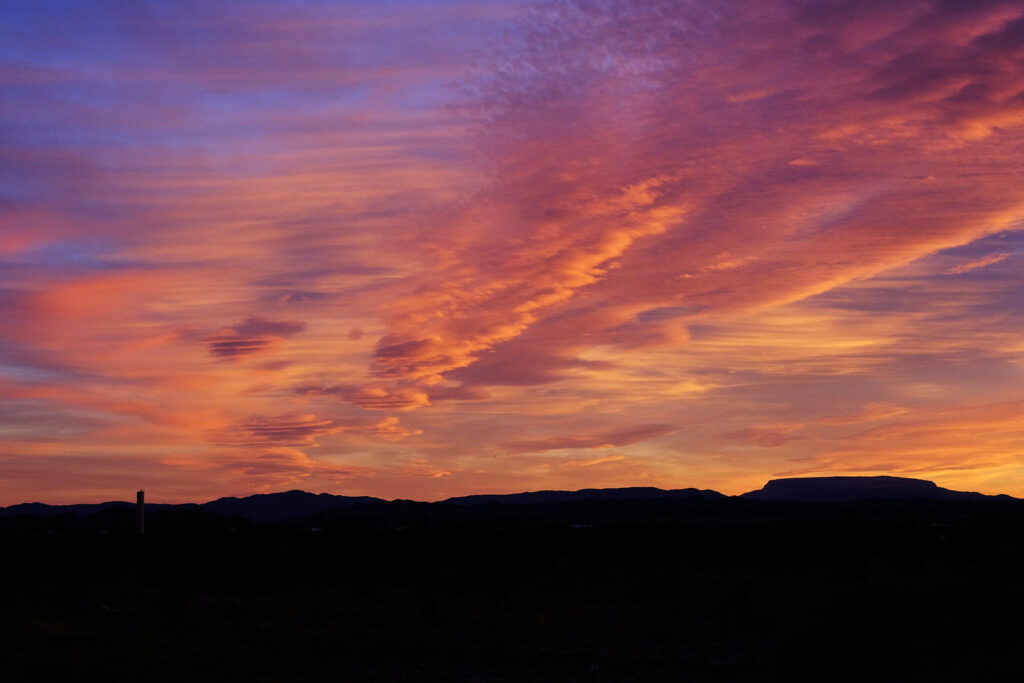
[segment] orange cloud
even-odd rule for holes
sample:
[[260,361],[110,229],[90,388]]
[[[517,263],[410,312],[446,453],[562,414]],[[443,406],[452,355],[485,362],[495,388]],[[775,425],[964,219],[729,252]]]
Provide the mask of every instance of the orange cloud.
[[752,427],[733,432],[722,434],[726,438],[739,440],[756,446],[774,448],[783,446],[797,440],[808,439],[806,435],[796,433],[803,425],[775,425]]
[[561,465],[565,467],[589,467],[606,463],[619,461],[627,459],[622,455],[610,455],[602,457],[587,459],[571,460],[562,462]]
[[998,253],[989,255],[963,263],[950,269],[947,273],[951,274],[961,274],[1001,262],[1007,259],[1011,255],[1007,253]]
[[806,466],[782,474],[783,476],[821,472],[886,472],[916,475],[928,475],[949,471],[994,468],[1017,463],[1024,431],[1024,404],[1021,400],[941,409],[932,414],[868,429],[840,439],[841,446],[812,457],[797,459]]
[[[5,202],[0,212],[0,467],[21,477],[1,495],[47,490],[47,467],[61,487],[90,496],[148,477],[185,497],[198,471],[197,491],[239,493],[298,483],[396,495],[444,496],[499,489],[633,484],[752,487],[778,471],[919,472],[1020,489],[1024,474],[1013,466],[1024,353],[1020,255],[1024,208],[1020,188],[1024,14],[1019,2],[954,3],[922,0],[808,2],[599,0],[586,5],[545,1],[526,13],[498,1],[483,8],[443,3],[383,11],[372,3],[291,7],[256,1],[243,17],[212,4],[199,39],[191,7],[169,9],[157,25],[96,9],[75,16],[76,37],[12,8],[11,52],[0,78],[23,93],[4,113]],[[567,460],[552,451],[613,448],[616,454]],[[48,59],[56,43],[67,45],[69,59]]]
[[852,414],[822,418],[818,421],[823,424],[846,424],[882,420],[891,418],[906,414],[909,409],[901,407],[875,403],[871,403],[864,406],[862,411]]
[[541,452],[566,449],[597,449],[617,447],[639,442],[673,432],[676,428],[670,425],[656,424],[634,426],[587,436],[552,437],[537,439],[524,439],[505,442],[499,445],[510,453]]

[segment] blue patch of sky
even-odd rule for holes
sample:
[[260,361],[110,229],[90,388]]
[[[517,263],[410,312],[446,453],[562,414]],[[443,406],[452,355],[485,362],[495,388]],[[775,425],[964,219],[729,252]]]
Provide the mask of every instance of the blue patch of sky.
[[[807,299],[803,304],[815,307],[883,313],[911,312],[932,313],[935,321],[962,319],[966,324],[972,316],[994,316],[1009,319],[1024,319],[1024,230],[1014,229],[991,234],[968,243],[930,254],[909,267],[897,269],[868,281],[834,289]],[[981,260],[990,257],[1004,257],[986,264]],[[970,267],[973,262],[980,262],[976,267]],[[960,267],[969,267],[961,272]]]
[[57,384],[82,383],[91,386],[109,385],[126,386],[134,386],[142,384],[146,380],[139,378],[109,376],[92,372],[55,362],[49,354],[42,354],[37,349],[0,339],[0,374],[0,378],[12,380],[24,384]]
[[703,306],[675,306],[673,307],[665,307],[652,309],[644,311],[637,315],[636,319],[641,322],[656,322],[673,319],[685,316],[695,315],[707,309]]
[[73,239],[48,242],[23,251],[0,258],[0,264],[5,270],[28,267],[58,270],[68,272],[87,270],[112,270],[130,267],[137,267],[142,264],[134,262],[128,262],[118,258],[118,247],[110,241],[83,239]]
[[24,169],[14,163],[6,163],[0,158],[0,203],[10,206],[16,205],[22,202],[30,201],[41,194],[46,185],[38,179],[33,179],[32,175],[25,173]]
[[0,408],[0,435],[36,441],[79,435],[94,429],[104,422],[109,422],[109,416],[90,411],[58,405],[51,402],[33,399],[5,401]]
[[[412,117],[405,123],[393,116],[441,110],[456,98],[450,86],[503,31],[507,16],[469,11],[464,13],[411,0],[379,0],[372,2],[277,2],[261,5],[242,2],[189,2],[106,3],[42,0],[0,3],[0,61],[48,73],[54,78],[29,79],[0,88],[0,146],[16,149],[57,150],[101,170],[152,166],[153,156],[198,151],[207,167],[234,175],[266,173],[248,154],[242,168],[235,161],[238,150],[259,151],[261,146],[274,145],[281,130],[301,130],[304,120],[315,126],[337,114],[340,126],[389,130],[418,125]],[[272,45],[265,56],[245,41],[263,36],[247,36],[246,9],[256,6],[282,17],[339,17],[366,22],[366,31],[344,27],[339,35],[314,34],[295,54],[316,73],[307,78],[299,65],[293,79],[287,62],[277,64]],[[59,171],[49,153],[24,164],[0,164],[0,198],[9,201],[51,199],[53,175]],[[430,158],[452,154],[447,148],[429,145],[419,153]],[[392,116],[344,118],[346,113],[389,111]],[[91,213],[109,210],[100,205],[78,209]],[[285,39],[302,39],[301,29]]]
[[1024,254],[1024,228],[1003,231],[986,236],[967,244],[954,247],[938,252],[937,256],[941,257],[946,256],[960,257],[965,259],[980,258],[993,253],[1007,253]]
[[44,383],[67,379],[66,374],[59,370],[30,365],[6,363],[0,360],[0,377],[23,383]]

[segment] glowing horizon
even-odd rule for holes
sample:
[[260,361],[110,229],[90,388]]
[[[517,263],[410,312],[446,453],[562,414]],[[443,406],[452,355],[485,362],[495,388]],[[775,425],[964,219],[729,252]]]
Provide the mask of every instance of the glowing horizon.
[[1024,6],[1017,0],[952,3],[935,0],[724,0],[711,6],[656,0],[511,2],[337,2],[10,3],[0,9],[0,504],[105,502],[141,488],[157,503],[293,489],[429,501],[466,494],[620,486],[697,487],[735,495],[783,476],[888,475],[929,479],[946,488],[1024,496],[1024,119]]

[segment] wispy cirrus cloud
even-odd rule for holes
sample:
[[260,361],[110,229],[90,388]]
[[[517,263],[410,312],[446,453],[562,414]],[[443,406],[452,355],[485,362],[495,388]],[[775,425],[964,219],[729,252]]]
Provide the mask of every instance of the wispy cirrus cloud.
[[740,440],[750,444],[762,447],[775,448],[784,446],[794,441],[809,438],[805,435],[796,433],[802,425],[783,425],[769,425],[750,427],[740,430],[723,434],[724,438]]
[[[1010,421],[991,422],[992,413],[1019,400],[1024,370],[1024,239],[1019,148],[1024,136],[1024,8],[1015,0],[955,3],[936,0],[728,0],[704,5],[663,0],[529,3],[236,3],[228,1],[114,8],[70,1],[51,11],[7,7],[0,31],[0,401],[0,455],[26,477],[0,491],[4,500],[47,487],[45,457],[81,473],[83,495],[95,495],[120,462],[134,479],[147,475],[180,493],[202,472],[205,490],[235,493],[298,482],[379,495],[436,497],[503,488],[645,483],[740,490],[782,471],[929,472],[1022,493]],[[944,433],[932,419],[961,425]]]
[[1007,253],[998,253],[989,255],[970,261],[966,262],[952,268],[947,273],[957,275],[972,271],[977,269],[986,267],[1003,261],[1011,256]]
[[662,424],[642,424],[595,434],[515,440],[500,444],[508,453],[524,453],[568,449],[600,449],[624,446],[667,434],[676,430],[674,426]]
[[913,475],[945,476],[967,470],[1005,469],[1016,465],[1020,441],[1024,432],[1020,400],[996,403],[960,405],[927,413],[921,412],[888,424],[856,432],[836,441],[832,448],[814,456],[796,459],[800,467],[782,474],[797,475],[840,471],[845,472],[877,471]]
[[[1015,161],[993,150],[1020,131],[1014,87],[1021,75],[1014,55],[1019,8],[1005,2],[976,7],[905,3],[867,10],[842,2],[832,9],[846,20],[813,10],[816,4],[731,2],[729,24],[715,10],[674,3],[611,3],[549,7],[524,28],[524,38],[496,59],[503,65],[471,85],[464,110],[480,118],[481,151],[497,169],[495,179],[441,234],[423,235],[437,264],[417,279],[417,289],[400,300],[374,355],[373,373],[411,395],[409,384],[428,389],[446,375],[471,377],[482,358],[520,378],[519,368],[571,357],[587,346],[614,345],[624,349],[683,343],[688,322],[763,309],[826,291],[1015,224],[1024,214],[1010,187],[1018,180]],[[674,320],[654,317],[654,310],[683,310]],[[970,168],[984,167],[986,183],[976,183]],[[517,354],[501,363],[506,347]],[[603,20],[613,11],[619,22]]]

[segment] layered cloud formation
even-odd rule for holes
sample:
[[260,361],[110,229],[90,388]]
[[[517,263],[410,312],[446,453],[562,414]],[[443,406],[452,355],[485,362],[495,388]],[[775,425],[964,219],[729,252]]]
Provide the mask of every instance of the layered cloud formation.
[[778,474],[900,473],[931,478],[945,486],[1024,495],[1024,344],[1024,203],[1018,189],[1024,179],[1024,6],[1015,1],[726,0],[714,3],[605,0],[526,3],[215,3],[9,5],[0,10],[0,270],[0,463],[6,472],[0,502],[105,500],[140,486],[173,501],[288,487],[419,498],[524,489],[645,484],[747,490]]

